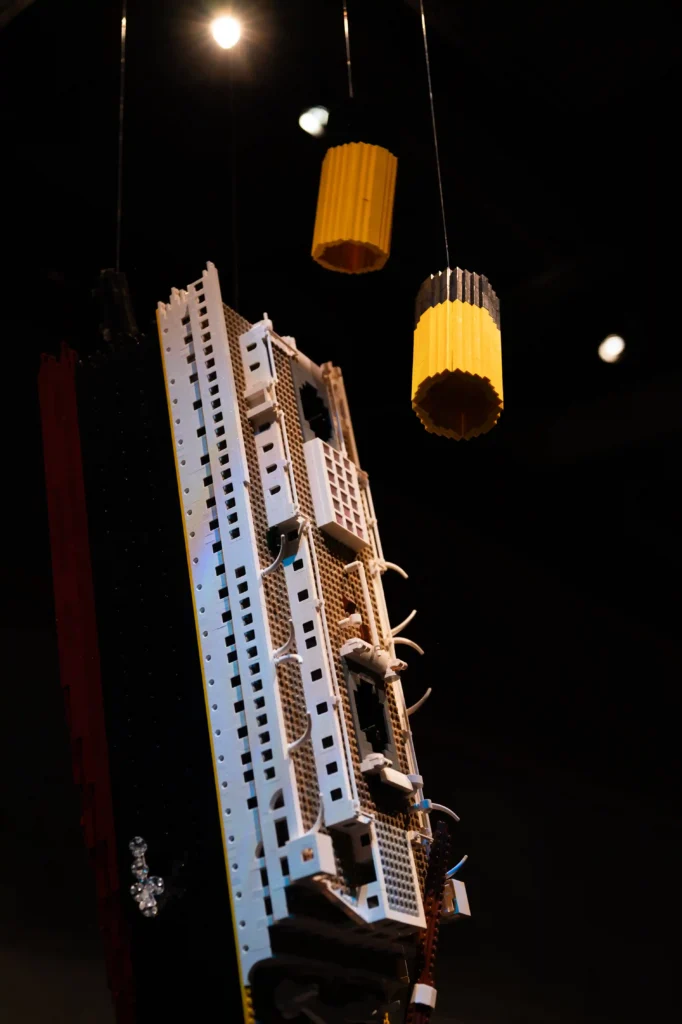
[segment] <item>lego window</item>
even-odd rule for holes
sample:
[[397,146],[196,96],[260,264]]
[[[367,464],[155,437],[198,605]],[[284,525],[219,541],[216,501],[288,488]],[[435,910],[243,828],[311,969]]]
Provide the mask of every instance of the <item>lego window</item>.
[[318,438],[337,449],[338,444],[326,385],[319,369],[312,364],[308,367],[304,367],[294,360],[290,362],[302,433],[304,442]]
[[373,754],[382,754],[397,766],[399,761],[395,740],[386,703],[386,692],[380,680],[370,673],[362,673],[347,669],[347,677],[353,716],[361,761]]

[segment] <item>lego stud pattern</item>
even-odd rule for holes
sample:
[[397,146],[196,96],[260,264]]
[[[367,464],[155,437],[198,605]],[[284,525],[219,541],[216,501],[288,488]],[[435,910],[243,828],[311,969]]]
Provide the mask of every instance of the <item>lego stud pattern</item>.
[[159,909],[156,897],[164,892],[164,880],[158,876],[150,876],[145,856],[148,846],[140,836],[133,838],[129,844],[129,848],[133,856],[133,862],[131,866],[132,873],[137,880],[130,888],[130,893],[139,906],[140,910],[145,917],[156,917]]

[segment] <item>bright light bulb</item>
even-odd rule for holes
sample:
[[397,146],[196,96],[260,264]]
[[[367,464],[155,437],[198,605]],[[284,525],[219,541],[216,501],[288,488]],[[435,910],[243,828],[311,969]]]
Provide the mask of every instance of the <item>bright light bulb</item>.
[[314,136],[320,136],[324,134],[324,131],[329,119],[329,111],[324,106],[317,106],[307,109],[299,118],[299,126],[306,132]]
[[235,46],[241,36],[241,28],[240,24],[234,17],[228,16],[222,16],[215,19],[211,24],[211,31],[214,39],[218,45],[224,49],[229,49]]
[[608,335],[601,343],[598,348],[599,357],[604,361],[608,363],[614,363],[619,360],[625,348],[625,343],[623,338],[617,335]]

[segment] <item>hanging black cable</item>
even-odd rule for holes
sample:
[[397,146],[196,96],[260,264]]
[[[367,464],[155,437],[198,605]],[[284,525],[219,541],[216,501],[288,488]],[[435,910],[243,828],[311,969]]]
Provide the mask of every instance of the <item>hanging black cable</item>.
[[228,92],[230,127],[230,178],[231,200],[231,218],[232,294],[231,299],[233,308],[238,311],[239,305],[238,247],[237,212],[237,131],[234,98],[234,68],[232,64],[232,55],[228,54]]
[[450,266],[444,197],[436,123],[430,64],[424,6],[423,0],[420,0],[420,8],[424,48],[428,85],[436,165],[440,198],[446,259],[446,268]]
[[127,21],[127,0],[122,1],[120,60],[119,107],[118,146],[117,189],[116,234],[116,246],[115,265],[116,273],[120,272],[121,238],[122,210],[122,181],[123,159],[124,119],[125,91],[126,45]]
[[352,71],[350,49],[349,28],[347,4],[346,0],[343,0],[343,15],[347,73],[348,83],[349,98],[354,99],[352,76]]

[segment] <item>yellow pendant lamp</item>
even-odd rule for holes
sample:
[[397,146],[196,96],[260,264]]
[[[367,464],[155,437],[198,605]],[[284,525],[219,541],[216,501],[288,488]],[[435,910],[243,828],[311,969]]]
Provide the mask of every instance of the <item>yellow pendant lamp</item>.
[[412,392],[412,406],[427,431],[457,440],[473,438],[489,431],[498,420],[503,407],[503,391],[499,302],[486,277],[457,268],[450,269],[443,181],[440,162],[426,23],[423,0],[419,0],[435,159],[439,191],[447,269],[427,279],[418,292],[415,316]]
[[490,430],[497,421],[503,406],[503,392],[499,300],[485,277],[456,268],[433,275],[422,284],[417,297],[415,321],[412,390],[412,406],[427,431],[457,440],[473,438]]
[[312,250],[313,259],[327,269],[350,274],[357,274],[381,269],[389,258],[397,165],[397,158],[383,147],[360,142],[352,142],[330,148],[325,155],[322,167]]
[[[312,247],[312,258],[326,269],[349,274],[358,274],[381,269],[385,265],[390,252],[397,159],[390,151],[382,146],[354,141],[328,148],[322,166]],[[369,126],[362,128],[364,108],[354,98],[347,3],[343,1],[343,14],[349,106],[344,117],[339,111],[346,138],[364,134]]]

